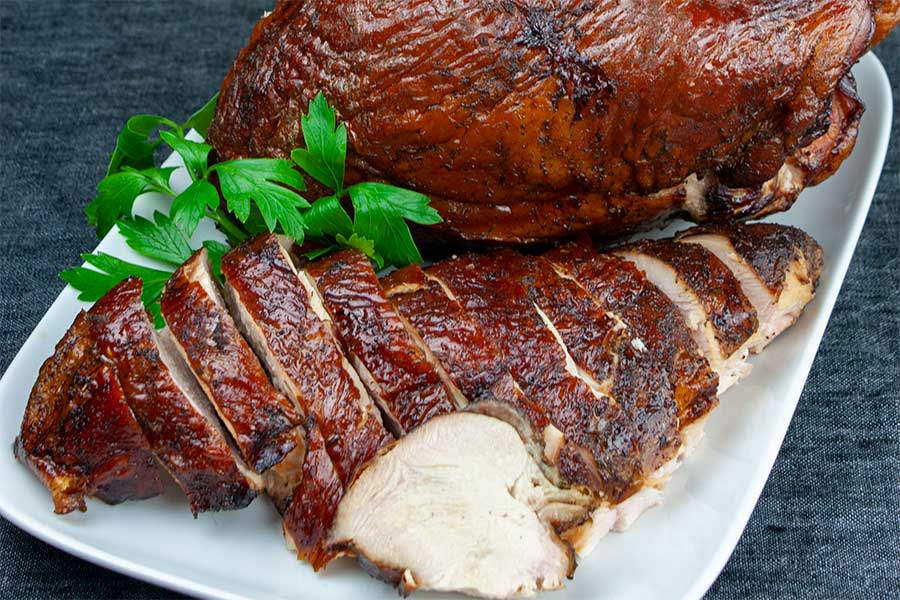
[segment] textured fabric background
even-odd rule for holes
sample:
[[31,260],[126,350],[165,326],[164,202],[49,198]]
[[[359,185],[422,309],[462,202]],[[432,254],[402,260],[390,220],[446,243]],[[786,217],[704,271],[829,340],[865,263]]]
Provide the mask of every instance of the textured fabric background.
[[[82,212],[103,172],[118,129],[127,117],[138,112],[153,112],[181,119],[211,96],[269,0],[132,2],[1,1],[0,6],[0,77],[2,96],[0,135],[0,371],[4,369],[64,285],[55,275],[97,244]],[[900,33],[895,33],[877,49],[895,86],[895,117],[888,159],[860,243],[796,414],[774,470],[744,534],[725,570],[709,592],[709,598],[900,598],[900,313],[900,105]],[[61,553],[0,519],[0,598],[172,598],[170,592],[121,576]]]

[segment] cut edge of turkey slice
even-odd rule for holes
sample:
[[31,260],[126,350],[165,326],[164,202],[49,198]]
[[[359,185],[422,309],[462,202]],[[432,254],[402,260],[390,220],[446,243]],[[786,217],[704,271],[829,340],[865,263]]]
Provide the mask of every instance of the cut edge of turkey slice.
[[[543,443],[543,455],[545,460],[551,464],[556,464],[562,449],[566,442],[565,434],[554,425],[549,422],[540,433]],[[451,302],[459,303],[458,299],[454,293],[446,283],[439,277],[425,271],[424,274],[427,280],[436,283]],[[524,392],[521,387],[518,381],[510,374],[511,383],[518,393],[524,396]],[[481,328],[474,319],[471,319],[479,329]],[[397,292],[406,291],[405,289],[397,288]]]
[[[262,482],[262,487],[277,503],[281,503],[289,497],[298,482],[305,458],[305,438],[302,426],[297,426],[293,435],[297,442],[296,447],[288,453],[278,462],[261,473],[256,473],[258,480]],[[180,267],[184,277],[200,286],[226,318],[231,320],[239,337],[244,339],[236,315],[232,313],[212,272],[207,250],[203,248]],[[191,368],[185,348],[173,334],[170,339],[178,353],[209,401],[211,406],[215,407],[212,391],[202,379]],[[216,412],[230,434],[232,442],[236,437],[233,427],[217,408]],[[249,348],[250,352],[254,354],[253,349]]]
[[678,241],[686,243],[698,243],[711,252],[729,268],[738,280],[745,294],[757,312],[760,324],[759,330],[748,343],[752,352],[758,353],[778,335],[793,324],[797,319],[814,294],[813,286],[808,276],[809,272],[805,257],[801,251],[785,270],[782,292],[777,295],[772,292],[752,266],[735,250],[727,233],[717,233],[689,234]]
[[715,335],[715,331],[701,302],[694,291],[681,280],[674,269],[663,261],[649,255],[624,249],[614,253],[631,262],[678,307],[691,334],[703,355],[707,358],[711,367],[719,376],[718,394],[722,393],[749,373],[751,366],[746,360],[750,350],[746,342],[740,349],[729,356],[725,356]]
[[504,419],[468,410],[437,416],[408,433],[363,468],[342,499],[331,537],[332,547],[353,552],[368,573],[398,586],[403,594],[416,590],[451,591],[492,598],[534,595],[537,591],[561,588],[576,566],[572,550],[556,533],[557,526],[583,519],[594,498],[578,490],[557,488],[543,473],[539,450],[524,442],[518,429]]
[[[372,403],[372,407],[377,407],[386,428],[396,438],[400,438],[405,434],[405,430],[387,405],[383,402],[381,387],[360,358],[348,350],[345,344],[339,342],[338,346],[341,351],[343,366],[351,376],[353,384],[359,391],[361,401]],[[329,327],[336,340],[340,340],[334,320],[325,306],[324,300],[313,276],[292,262],[292,266],[295,270],[302,285],[308,292],[313,310]]]
[[231,434],[227,429],[187,362],[180,345],[175,339],[167,327],[153,332],[153,337],[159,352],[160,360],[167,369],[174,384],[198,413],[204,417],[207,421],[226,443],[239,471],[247,480],[251,488],[258,492],[264,490],[264,483],[262,477],[251,468],[244,460],[234,442]]
[[358,392],[359,408],[368,415],[380,419],[381,415],[369,393],[347,356],[341,343],[339,342],[332,317],[325,307],[324,302],[313,279],[304,271],[297,268],[291,256],[290,249],[294,242],[286,236],[278,235],[278,239],[282,254],[287,264],[297,277],[298,284],[307,294],[312,311],[327,328],[341,357],[341,367],[349,376],[352,384]]
[[263,331],[243,302],[239,293],[226,281],[224,288],[224,296],[236,326],[258,358],[266,371],[273,385],[289,399],[295,408],[302,416],[307,417],[306,407],[301,404],[299,391],[279,359],[274,354]]
[[[409,320],[402,312],[392,299],[393,296],[417,292],[422,286],[416,283],[406,282],[389,288],[384,288],[385,297],[394,304],[394,308],[401,323],[415,343],[424,353],[427,360],[434,368],[451,398],[458,409],[464,408],[469,404],[469,400],[454,382],[447,370]],[[383,280],[379,281],[383,284]]]

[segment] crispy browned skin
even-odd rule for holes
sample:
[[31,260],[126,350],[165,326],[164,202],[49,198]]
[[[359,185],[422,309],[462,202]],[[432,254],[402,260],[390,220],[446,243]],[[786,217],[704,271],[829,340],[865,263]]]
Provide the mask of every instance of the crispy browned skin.
[[873,3],[875,10],[875,24],[876,26],[872,41],[873,46],[885,38],[900,22],[900,0],[874,0]]
[[453,411],[456,407],[434,366],[403,325],[396,309],[386,297],[367,257],[359,251],[344,250],[330,255],[308,266],[306,270],[314,279],[348,354],[357,360],[357,369],[372,394],[402,433],[409,430],[435,416]]
[[737,279],[728,267],[711,252],[699,245],[679,244],[671,240],[645,240],[622,248],[630,252],[636,252],[651,256],[671,266],[680,280],[694,292],[704,309],[708,321],[712,326],[724,357],[732,356],[756,331],[758,326],[756,311],[745,295]]
[[718,378],[710,368],[708,362],[700,353],[685,324],[678,308],[632,264],[615,256],[597,254],[585,243],[565,245],[548,253],[545,257],[561,267],[590,292],[603,308],[616,314],[634,331],[646,349],[633,357],[649,372],[654,371],[667,374],[679,409],[680,426],[683,427],[704,415],[717,404]]
[[719,233],[727,237],[736,251],[752,268],[776,299],[781,295],[785,282],[785,272],[794,260],[803,257],[813,284],[813,289],[817,285],[823,264],[823,252],[821,246],[805,232],[794,227],[770,223],[753,223],[724,226],[707,226],[690,229],[680,233],[679,236],[707,233]]
[[[873,31],[873,9],[868,0],[758,0],[738,3],[722,0],[701,3],[541,2],[479,2],[412,0],[406,2],[283,0],[258,25],[223,83],[210,138],[221,157],[282,156],[301,144],[299,116],[315,93],[322,90],[347,124],[350,155],[349,181],[377,178],[426,192],[446,220],[443,228],[467,239],[524,242],[549,239],[587,230],[614,237],[682,211],[701,221],[750,217],[790,206],[801,188],[833,170],[853,144],[860,108],[845,77],[853,63],[868,49]],[[896,5],[879,1],[879,37],[896,21]],[[684,182],[694,173],[704,182],[691,199]],[[797,168],[794,178],[777,177],[782,167]]]
[[632,344],[633,338],[613,315],[601,308],[593,296],[573,280],[561,277],[548,260],[538,257],[527,257],[506,251],[504,255],[514,277],[524,286],[532,300],[544,311],[559,333],[564,344],[576,363],[598,381],[629,417],[641,455],[644,474],[648,475],[674,456],[680,444],[678,429],[678,408],[667,380],[659,369],[647,369],[636,356],[637,351]]
[[194,272],[200,261],[206,261],[205,251],[200,250],[174,273],[167,283],[161,299],[162,313],[174,337],[181,343],[189,363],[232,435],[245,460],[258,473],[263,474],[303,447],[302,419],[287,399],[274,389],[258,359],[240,334],[228,312],[216,302],[195,278]]
[[161,493],[162,486],[151,450],[126,402],[112,365],[95,350],[86,316],[82,311],[57,345],[54,354],[43,364],[29,398],[20,433],[13,445],[17,458],[25,463],[51,492],[56,513],[63,514],[77,510],[86,511],[84,496],[94,496],[110,504],[151,497]]
[[336,556],[336,552],[326,545],[343,491],[343,487],[327,450],[326,445],[314,417],[309,417],[306,426],[306,439],[307,449],[302,470],[302,477],[287,505],[281,508],[285,533],[296,549],[298,557],[309,562],[317,572]]
[[189,401],[171,378],[167,366],[162,362],[153,334],[153,328],[141,300],[142,285],[139,279],[130,278],[115,287],[95,304],[86,317],[98,351],[113,364],[129,405],[155,453],[188,497],[193,512],[244,508],[256,495],[239,469],[226,440],[220,433]]
[[627,415],[611,399],[593,394],[586,383],[566,370],[564,351],[535,309],[525,288],[511,276],[507,258],[499,254],[468,255],[436,264],[428,270],[446,283],[468,313],[475,318],[498,347],[505,363],[528,397],[543,406],[553,423],[565,435],[567,442],[559,458],[560,473],[568,480],[605,494],[612,501],[619,500],[635,490],[640,485],[642,469],[633,429]]
[[540,404],[531,400],[521,391],[503,361],[497,348],[485,335],[480,325],[469,316],[457,300],[449,297],[439,282],[425,273],[420,266],[415,264],[393,272],[381,281],[387,295],[414,327],[464,395],[472,401],[484,399],[507,402],[518,408],[535,431],[541,432],[550,422],[546,412]]
[[288,255],[274,235],[263,235],[243,244],[223,257],[222,272],[261,331],[271,354],[281,366],[298,403],[304,412],[315,415],[329,454],[334,462],[341,481],[349,481],[357,468],[370,458],[381,447],[394,439],[384,427],[376,409],[351,378],[338,342],[330,328],[314,311],[308,291],[302,285]]

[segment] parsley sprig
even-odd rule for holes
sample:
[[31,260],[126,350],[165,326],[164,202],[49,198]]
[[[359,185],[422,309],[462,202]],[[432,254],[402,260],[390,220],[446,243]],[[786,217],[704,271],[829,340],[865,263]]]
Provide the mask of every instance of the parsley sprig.
[[[97,194],[84,210],[90,223],[101,238],[115,225],[130,247],[141,255],[159,261],[165,270],[145,268],[103,253],[82,255],[89,267],[77,267],[61,272],[61,277],[80,292],[80,300],[95,301],[126,276],[137,276],[144,280],[144,302],[162,325],[157,302],[167,277],[194,252],[189,241],[203,218],[213,219],[228,241],[203,240],[216,271],[222,255],[232,246],[263,231],[282,232],[301,244],[306,238],[317,242],[307,256],[313,259],[341,246],[360,249],[380,267],[388,265],[402,266],[423,260],[412,238],[407,221],[429,226],[442,221],[424,194],[378,182],[363,182],[344,187],[348,132],[322,94],[317,94],[300,120],[305,147],[294,149],[290,160],[263,158],[240,159],[210,163],[211,145],[188,138],[186,133],[192,129],[205,136],[215,111],[216,95],[182,125],[159,115],[137,115],[129,119],[120,133],[105,176],[97,186]],[[169,181],[176,168],[156,166],[156,153],[163,144],[179,155],[192,182],[184,191],[176,192]],[[156,192],[171,198],[168,214],[156,211],[151,219],[132,215],[136,198],[146,192]],[[301,194],[307,190],[304,173],[331,192],[311,202]]]

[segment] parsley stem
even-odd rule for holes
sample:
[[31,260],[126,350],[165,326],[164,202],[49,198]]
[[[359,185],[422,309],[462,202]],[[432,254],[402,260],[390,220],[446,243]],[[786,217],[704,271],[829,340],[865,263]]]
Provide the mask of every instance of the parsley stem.
[[217,223],[225,234],[231,244],[234,245],[247,239],[249,235],[233,222],[229,217],[229,215],[220,208],[215,211],[208,211],[207,216]]

